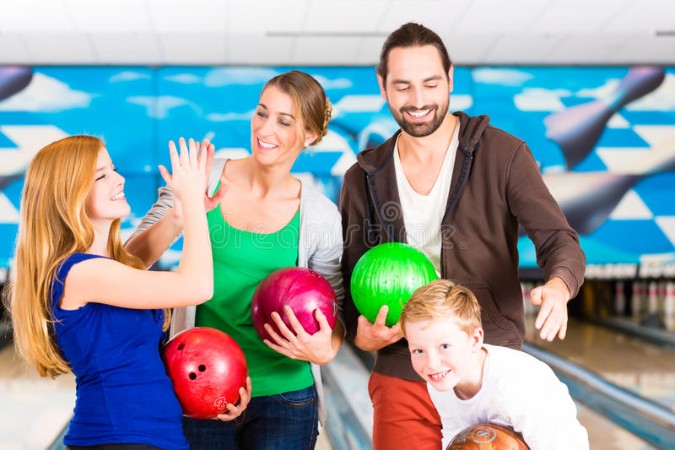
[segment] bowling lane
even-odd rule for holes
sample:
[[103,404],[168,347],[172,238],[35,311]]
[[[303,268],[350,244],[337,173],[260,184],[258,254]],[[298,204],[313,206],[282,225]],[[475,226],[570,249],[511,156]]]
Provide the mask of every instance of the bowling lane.
[[640,339],[597,325],[570,319],[565,340],[561,341],[557,339],[549,343],[539,338],[534,327],[534,317],[528,317],[526,339],[529,343],[560,356],[594,372],[611,382],[623,388],[662,405],[675,412],[675,351],[650,344]]
[[[40,378],[35,371],[29,368],[15,353],[13,346],[10,344],[0,349],[0,450],[43,450],[49,448],[70,420],[75,402],[75,380],[72,374],[63,375],[54,380],[47,378]],[[326,433],[320,427],[320,435],[315,450],[328,450],[332,448]]]
[[578,419],[588,432],[590,447],[593,450],[656,450],[657,448],[649,444],[635,435],[620,427],[610,420],[586,406],[576,401],[578,415]]
[[43,450],[48,448],[70,419],[75,401],[75,380],[72,374],[63,375],[53,380],[49,378],[40,378],[35,371],[27,367],[16,354],[11,344],[0,349],[0,448],[8,450]]

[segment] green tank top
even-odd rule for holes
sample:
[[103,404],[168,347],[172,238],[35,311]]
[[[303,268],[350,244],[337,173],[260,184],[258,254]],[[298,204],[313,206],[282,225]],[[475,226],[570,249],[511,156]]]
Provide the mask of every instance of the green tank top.
[[214,270],[214,294],[211,300],[197,307],[196,325],[219,329],[231,336],[241,347],[245,354],[252,383],[252,397],[272,395],[306,388],[314,384],[309,362],[292,359],[278,353],[265,345],[253,326],[250,311],[250,304],[255,289],[265,276],[278,269],[297,266],[300,213],[296,213],[290,223],[275,233],[265,234],[240,230],[229,225],[221,213],[220,206],[207,213],[211,241]]

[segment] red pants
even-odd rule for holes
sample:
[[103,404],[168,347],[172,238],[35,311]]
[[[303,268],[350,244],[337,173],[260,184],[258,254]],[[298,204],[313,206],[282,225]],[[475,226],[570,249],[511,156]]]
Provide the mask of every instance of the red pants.
[[393,449],[402,450],[441,450],[442,442],[442,425],[439,415],[430,399],[425,382],[408,381],[375,373],[371,373],[368,388],[374,411],[373,442],[373,450],[389,450]]

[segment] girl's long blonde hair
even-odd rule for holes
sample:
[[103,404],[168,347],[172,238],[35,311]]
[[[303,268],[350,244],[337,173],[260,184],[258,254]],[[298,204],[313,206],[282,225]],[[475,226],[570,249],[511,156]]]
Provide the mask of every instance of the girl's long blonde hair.
[[[103,141],[95,137],[80,135],[65,138],[50,144],[39,151],[29,165],[22,194],[19,228],[16,245],[15,262],[5,298],[12,318],[15,345],[18,352],[27,362],[35,367],[40,375],[54,377],[71,370],[61,354],[54,335],[51,295],[51,287],[57,268],[62,261],[74,253],[86,252],[94,241],[94,229],[84,205],[94,182],[98,154],[104,147]],[[113,221],[108,240],[109,257],[132,267],[143,268],[143,263],[125,251],[119,235],[120,219]]]

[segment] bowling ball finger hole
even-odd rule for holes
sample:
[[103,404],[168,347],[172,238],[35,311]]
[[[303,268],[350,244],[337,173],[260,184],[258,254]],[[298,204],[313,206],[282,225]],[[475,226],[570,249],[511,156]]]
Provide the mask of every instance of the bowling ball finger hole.
[[[190,372],[188,376],[190,380],[195,380],[197,377],[197,373],[193,372]],[[206,370],[206,366],[203,364],[202,364],[198,366],[198,371],[201,372],[205,372]]]
[[181,350],[186,346],[184,345],[186,344],[182,343],[177,346],[177,350]]

